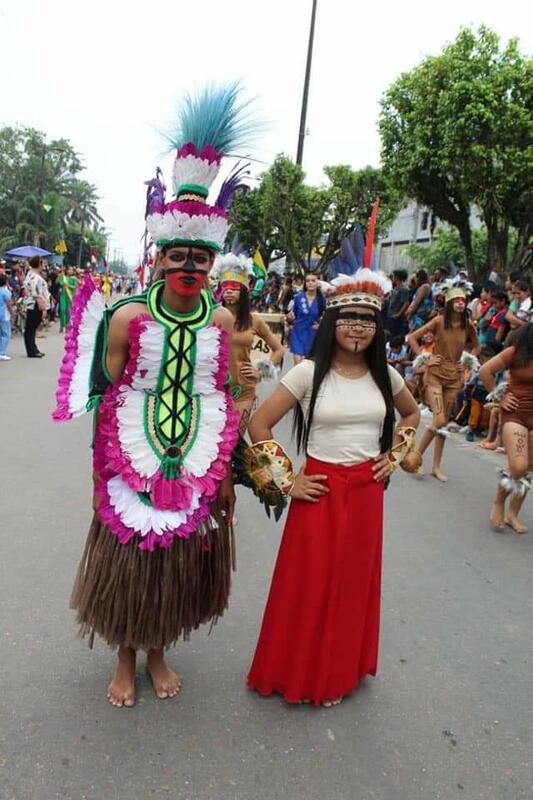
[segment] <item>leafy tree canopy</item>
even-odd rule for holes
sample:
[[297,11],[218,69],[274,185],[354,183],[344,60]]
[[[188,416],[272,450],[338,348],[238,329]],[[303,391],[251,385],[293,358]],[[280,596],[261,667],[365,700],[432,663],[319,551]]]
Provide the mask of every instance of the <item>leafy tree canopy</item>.
[[426,58],[410,72],[402,74],[384,94],[379,126],[382,142],[382,160],[385,177],[400,194],[415,198],[459,231],[467,269],[474,270],[474,256],[469,218],[470,207],[474,204],[480,207],[487,230],[486,267],[497,261],[504,267],[507,263],[510,226],[515,226],[518,232],[517,242],[531,237],[531,216],[517,214],[517,208],[524,208],[524,197],[533,184],[533,62],[520,53],[517,40],[512,40],[501,49],[498,35],[484,26],[476,33],[469,29],[462,30],[455,41],[445,47],[440,55]]

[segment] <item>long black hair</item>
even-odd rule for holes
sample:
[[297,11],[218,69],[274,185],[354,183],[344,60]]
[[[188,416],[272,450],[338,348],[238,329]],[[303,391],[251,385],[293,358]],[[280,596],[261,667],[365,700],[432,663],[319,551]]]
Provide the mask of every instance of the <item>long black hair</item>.
[[[305,417],[299,403],[295,406],[293,424],[293,435],[295,435],[298,453],[307,451],[309,433],[312,425],[317,396],[323,381],[330,369],[336,342],[335,337],[336,322],[340,312],[340,307],[327,309],[322,317],[313,345],[307,357],[315,363],[311,396],[307,414]],[[386,410],[380,442],[381,453],[387,452],[392,447],[395,421],[395,412],[391,382],[387,363],[384,330],[380,314],[375,313],[376,331],[372,341],[364,353],[369,370],[385,401]],[[354,404],[358,395],[354,392]]]
[[[454,298],[445,302],[444,317],[444,328],[447,329],[451,328],[452,326],[453,315],[456,313],[453,308],[454,300],[459,298]],[[464,311],[460,315],[460,326],[463,330],[467,328],[468,316],[468,312],[466,306],[466,299]]]
[[[239,298],[236,308],[235,330],[240,331],[244,331],[249,330],[252,326],[252,321],[250,305],[249,292],[246,286],[240,285]],[[222,295],[222,302],[224,306],[224,299]]]
[[521,326],[510,334],[508,345],[514,346],[516,354],[516,366],[523,367],[533,358],[533,323],[528,323]]

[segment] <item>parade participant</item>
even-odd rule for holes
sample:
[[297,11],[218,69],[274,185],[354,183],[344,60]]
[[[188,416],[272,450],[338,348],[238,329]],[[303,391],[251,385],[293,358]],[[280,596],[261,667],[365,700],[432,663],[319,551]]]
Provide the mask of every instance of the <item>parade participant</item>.
[[252,272],[251,260],[243,256],[229,254],[218,257],[211,275],[219,285],[223,305],[230,311],[233,321],[230,348],[230,373],[231,389],[235,405],[241,419],[240,430],[241,436],[246,432],[250,414],[256,400],[256,386],[260,378],[259,371],[252,365],[251,352],[256,336],[262,339],[271,352],[270,362],[275,366],[281,362],[284,352],[283,345],[257,313],[251,313],[249,293],[247,286],[248,280]]
[[306,273],[304,280],[304,288],[296,294],[292,308],[289,312],[288,321],[293,324],[290,339],[290,350],[293,355],[294,363],[298,364],[304,359],[310,350],[313,343],[320,318],[325,309],[325,301],[318,283],[317,276],[312,273]]
[[[266,462],[270,462],[273,481],[292,498],[254,659],[248,677],[248,686],[262,694],[280,693],[288,703],[312,702],[316,705],[335,706],[368,674],[376,675],[379,638],[383,491],[393,471],[412,446],[420,411],[397,371],[386,363],[384,332],[380,316],[381,303],[390,285],[386,278],[363,268],[354,276],[336,277],[310,356],[290,370],[269,399],[263,403],[251,419],[249,431],[259,458],[258,476],[264,476]],[[279,444],[272,439],[272,430],[291,409],[296,409],[297,446],[308,455],[305,465],[295,478],[291,463]],[[394,432],[396,410],[401,418]]]
[[[509,370],[509,380],[506,392],[500,404],[502,438],[508,460],[508,469],[503,471],[494,503],[491,510],[490,521],[497,529],[502,530],[506,524],[519,534],[526,534],[529,528],[520,521],[518,516],[522,505],[531,485],[531,471],[533,467],[533,324],[529,323],[519,327],[510,337],[510,346],[484,364],[480,371],[479,376],[489,392],[493,392],[496,386],[495,376],[503,370]],[[506,513],[504,505],[509,498],[509,505]]]
[[102,292],[107,303],[111,299],[112,289],[113,284],[112,279],[108,274],[104,274],[102,278]]
[[69,323],[70,319],[70,312],[73,298],[78,287],[79,283],[74,273],[74,268],[70,265],[65,271],[62,271],[57,280],[60,288],[59,305],[60,333],[64,331]]
[[49,301],[48,287],[44,278],[45,264],[39,256],[34,256],[29,259],[29,269],[24,280],[23,286],[25,293],[24,303],[25,309],[25,318],[24,339],[27,357],[34,358],[40,358],[46,355],[37,348],[35,340],[37,331],[43,319],[43,315],[47,308]]
[[427,357],[426,370],[424,377],[425,399],[433,415],[432,424],[424,433],[417,450],[422,456],[435,438],[431,475],[445,483],[448,479],[441,467],[445,439],[448,433],[445,427],[449,421],[461,383],[462,373],[461,355],[467,347],[474,355],[479,355],[480,347],[475,328],[468,318],[466,307],[468,286],[459,283],[449,282],[438,291],[445,294],[445,314],[435,317],[426,324],[409,335],[408,342],[416,357],[422,353],[421,342],[428,331],[435,335],[433,354]]
[[[227,607],[233,558],[231,522],[234,500],[230,461],[237,438],[238,418],[226,387],[232,315],[225,309],[216,306],[206,285],[210,268],[226,237],[231,194],[224,185],[214,206],[206,204],[209,190],[219,171],[223,153],[240,145],[253,128],[236,83],[222,88],[212,87],[184,100],[173,142],[177,149],[173,178],[175,199],[166,204],[164,186],[158,179],[149,187],[146,208],[148,234],[158,248],[158,261],[164,278],[152,284],[147,294],[121,300],[109,310],[89,275],[75,300],[57,394],[56,419],[67,419],[92,406],[98,407],[94,443],[94,516],[73,590],[71,605],[76,609],[81,635],[88,635],[90,645],[96,633],[118,650],[118,665],[106,694],[114,706],[132,706],[136,700],[134,684],[137,650],[147,651],[147,667],[158,698],[175,697],[182,681],[164,662],[164,650],[205,622],[213,624]],[[96,353],[91,354],[96,332]]]

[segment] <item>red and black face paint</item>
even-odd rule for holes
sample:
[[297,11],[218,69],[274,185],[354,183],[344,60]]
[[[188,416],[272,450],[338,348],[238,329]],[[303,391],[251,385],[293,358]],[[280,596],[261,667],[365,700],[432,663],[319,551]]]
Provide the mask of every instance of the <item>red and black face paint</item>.
[[210,255],[206,252],[200,252],[194,253],[191,247],[187,253],[180,251],[172,251],[165,257],[171,262],[176,263],[177,267],[164,267],[165,277],[173,291],[183,296],[192,296],[199,293],[206,283],[210,265]]
[[222,285],[221,290],[222,292],[222,296],[225,296],[226,292],[230,291],[234,291],[240,294],[242,284],[237,281],[225,281]]

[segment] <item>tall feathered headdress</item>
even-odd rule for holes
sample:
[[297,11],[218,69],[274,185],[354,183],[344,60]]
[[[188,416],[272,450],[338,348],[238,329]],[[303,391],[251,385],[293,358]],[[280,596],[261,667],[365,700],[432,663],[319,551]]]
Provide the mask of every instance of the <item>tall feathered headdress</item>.
[[242,100],[242,89],[239,83],[235,82],[225,86],[208,86],[195,95],[187,94],[179,110],[175,131],[165,136],[176,151],[173,173],[173,190],[175,198],[167,204],[159,191],[154,191],[147,202],[146,223],[149,235],[158,247],[173,245],[195,245],[219,252],[224,244],[228,227],[227,217],[233,195],[239,190],[243,190],[243,177],[246,167],[239,167],[223,185],[215,205],[208,205],[209,190],[219,172],[224,155],[235,155],[235,148],[246,147],[258,133],[260,126],[250,113],[250,103]]
[[332,281],[326,295],[327,306],[332,307],[350,305],[356,305],[368,307],[374,309],[381,310],[384,298],[391,291],[392,285],[389,279],[382,273],[372,271],[366,268],[361,268],[352,276],[340,275]]

